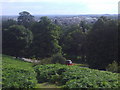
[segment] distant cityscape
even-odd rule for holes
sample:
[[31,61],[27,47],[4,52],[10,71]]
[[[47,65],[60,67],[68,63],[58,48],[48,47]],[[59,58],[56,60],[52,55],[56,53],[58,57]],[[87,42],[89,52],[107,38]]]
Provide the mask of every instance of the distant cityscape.
[[[116,14],[90,14],[86,15],[32,15],[35,17],[35,21],[40,21],[40,17],[45,16],[49,17],[49,20],[50,18],[53,23],[57,23],[59,25],[67,25],[78,24],[82,21],[84,21],[88,23],[95,23],[98,19],[99,17],[104,16],[105,16],[111,19],[118,19],[118,15]],[[2,16],[2,21],[5,21],[9,19],[13,19],[13,20],[17,21],[18,16],[16,15],[12,15],[14,16]]]

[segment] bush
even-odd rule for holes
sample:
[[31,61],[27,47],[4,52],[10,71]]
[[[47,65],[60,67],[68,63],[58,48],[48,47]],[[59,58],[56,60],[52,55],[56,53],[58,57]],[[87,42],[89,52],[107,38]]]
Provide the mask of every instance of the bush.
[[45,59],[40,59],[40,62],[35,65],[40,64],[42,65],[47,64],[51,64],[51,58],[43,58]]
[[43,82],[49,82],[56,83],[56,82],[60,84],[61,85],[63,85],[63,88],[70,88],[68,89],[75,88],[116,88],[120,87],[119,82],[118,76],[119,74],[106,71],[101,71],[87,68],[75,66],[70,66],[58,64],[50,64],[48,65],[39,65],[34,67],[34,68],[37,73],[37,75],[38,81]]
[[[52,78],[55,78],[61,73],[63,72],[59,70],[62,69],[66,66],[58,64],[49,64],[47,65],[38,65],[34,67],[34,71],[35,70],[37,74],[37,78],[39,82],[49,82],[51,81],[54,82],[56,80]],[[56,76],[55,77],[55,75],[56,75]],[[53,81],[53,80],[54,80],[54,81]]]
[[2,81],[3,83],[2,84],[2,88],[34,88],[37,82],[35,76],[36,78],[36,73],[35,72],[31,70],[32,71],[28,70],[19,69],[11,68],[5,68],[4,67],[3,72],[2,79],[3,77]]
[[[71,80],[66,83],[66,86],[64,88],[69,88],[72,89],[72,88],[119,88],[117,86],[118,85],[118,82],[114,82],[115,84],[112,84],[113,82],[108,82],[108,81],[102,81],[102,82],[100,80],[96,80],[93,78],[88,80],[88,78],[82,78],[77,80],[76,79]],[[115,85],[115,84],[117,84]]]
[[52,63],[57,64],[55,63],[65,64],[65,60],[66,60],[61,54],[57,54],[53,56],[51,60]]
[[120,73],[120,68],[119,64],[115,61],[113,61],[111,65],[110,63],[106,68],[107,71],[116,72],[116,73]]
[[37,82],[36,78],[36,74],[33,68],[32,69],[32,64],[30,63],[26,63],[28,62],[21,61],[17,59],[13,59],[12,57],[3,55],[2,59],[3,58],[2,62],[3,66],[2,67],[2,86],[3,90],[5,88],[34,88],[36,86]]

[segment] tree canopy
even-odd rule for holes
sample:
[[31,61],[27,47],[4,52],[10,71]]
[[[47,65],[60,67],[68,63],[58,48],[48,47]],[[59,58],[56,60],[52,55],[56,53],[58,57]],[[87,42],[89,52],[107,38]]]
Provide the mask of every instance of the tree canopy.
[[25,26],[26,28],[30,28],[31,24],[36,20],[34,20],[34,16],[33,16],[28,12],[26,11],[22,11],[24,12],[20,12],[19,15],[18,20],[18,24],[21,25]]
[[117,47],[118,39],[117,26],[117,22],[113,20],[108,19],[104,17],[101,17],[94,25],[92,30],[91,30],[87,36],[87,52],[86,54],[88,62],[92,68],[97,68],[101,69],[105,68],[108,64],[108,63],[112,63],[115,59],[116,62],[118,59],[117,57],[118,53]]
[[20,25],[12,25],[14,26],[10,26],[7,30],[3,30],[3,53],[14,56],[18,56],[16,57],[21,56],[22,56],[24,52],[24,49],[28,47],[32,42],[33,37],[31,31],[26,29],[26,28]]
[[32,30],[34,36],[33,47],[33,51],[32,49],[33,54],[37,57],[49,57],[54,54],[57,53],[61,53],[61,47],[59,45],[58,38],[59,40],[59,35],[60,27],[57,26],[51,23],[51,21],[46,17],[41,17],[40,22],[38,22],[33,25]]
[[[68,59],[70,59],[74,62],[83,63],[88,63],[91,68],[100,69],[105,69],[108,65],[114,61],[119,63],[120,61],[118,61],[118,46],[120,41],[120,37],[118,37],[119,31],[118,33],[118,29],[120,26],[120,22],[116,22],[118,21],[103,16],[99,18],[96,22],[91,24],[86,21],[82,21],[77,24],[70,25],[68,24],[60,25],[58,20],[57,22],[56,18],[53,22],[49,18],[45,16],[40,18],[40,20],[36,21],[34,20],[34,16],[32,16],[29,12],[25,11],[19,13],[18,21],[12,20],[8,20],[3,22],[3,31],[2,29],[3,35],[3,43],[2,41],[3,47],[3,53],[8,55],[26,57],[30,57],[28,58],[34,57],[37,59],[42,59],[51,57],[55,55],[56,54],[55,58],[52,60],[56,62],[61,62],[63,56]],[[56,57],[60,59],[57,61],[56,58]]]

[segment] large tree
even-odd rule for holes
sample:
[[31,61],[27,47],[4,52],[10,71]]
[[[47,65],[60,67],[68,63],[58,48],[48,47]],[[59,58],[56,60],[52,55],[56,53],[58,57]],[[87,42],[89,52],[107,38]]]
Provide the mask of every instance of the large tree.
[[61,53],[61,46],[60,48],[59,43],[58,41],[60,32],[58,31],[60,31],[60,27],[57,26],[53,24],[52,23],[49,18],[45,17],[41,17],[40,22],[37,22],[33,25],[32,30],[34,37],[33,44],[31,46],[32,48],[31,52],[33,53],[31,54],[38,58],[38,57],[42,58],[47,57],[53,56],[52,55],[57,53]]
[[87,38],[87,51],[86,55],[87,57],[87,61],[90,66],[90,67],[95,68],[101,69],[105,69],[105,68],[108,64],[114,62],[112,61],[117,61],[117,45],[118,39],[117,34],[118,36],[117,31],[117,22],[114,20],[108,19],[105,17],[100,17],[96,23],[94,25],[92,30],[88,33]]
[[31,44],[33,38],[32,33],[30,30],[28,30],[24,27],[20,25],[14,25],[12,26],[11,26],[7,29],[3,30],[3,53],[8,55],[17,56],[15,57],[22,56],[23,56],[24,50],[26,48]]
[[68,29],[66,29],[66,30],[62,35],[60,41],[62,48],[63,51],[65,56],[67,57],[65,58],[72,59],[74,61],[78,61],[79,58],[79,63],[81,61],[82,63],[85,59],[84,60],[85,54],[85,50],[84,46],[85,38],[85,34],[81,28],[80,30],[80,26],[76,25],[71,25],[71,27],[70,25]]
[[19,15],[18,20],[18,24],[21,25],[25,26],[26,28],[30,28],[31,24],[36,20],[34,20],[34,16],[33,16],[28,12],[26,11],[22,11],[24,12],[20,12]]

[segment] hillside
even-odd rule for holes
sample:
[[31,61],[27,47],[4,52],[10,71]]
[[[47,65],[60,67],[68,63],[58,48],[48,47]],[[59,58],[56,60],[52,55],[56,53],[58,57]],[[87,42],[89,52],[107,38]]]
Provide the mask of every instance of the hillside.
[[61,88],[69,88],[67,89],[76,88],[120,88],[118,77],[119,74],[106,71],[103,71],[92,69],[76,66],[69,66],[58,64],[51,64],[47,65],[39,65],[35,67],[35,71],[37,72],[37,76],[38,82],[42,83],[45,82],[49,82],[57,84],[61,86],[63,87]]
[[10,56],[3,55],[3,61],[2,59],[3,67],[3,71],[2,84],[3,88],[39,88],[44,87],[49,88],[69,88],[67,89],[76,88],[120,88],[118,76],[119,74],[106,71],[102,71],[93,69],[86,68],[74,65],[70,66],[63,65],[59,64],[55,64],[37,65],[33,67],[32,68],[32,63],[21,61]]
[[26,63],[28,62],[21,61],[17,59],[15,59],[9,56],[3,55],[2,60],[2,65],[3,63],[2,68],[3,66],[2,71],[2,87],[5,88],[34,88],[37,82],[36,78],[36,74],[32,67],[32,64],[30,63]]

